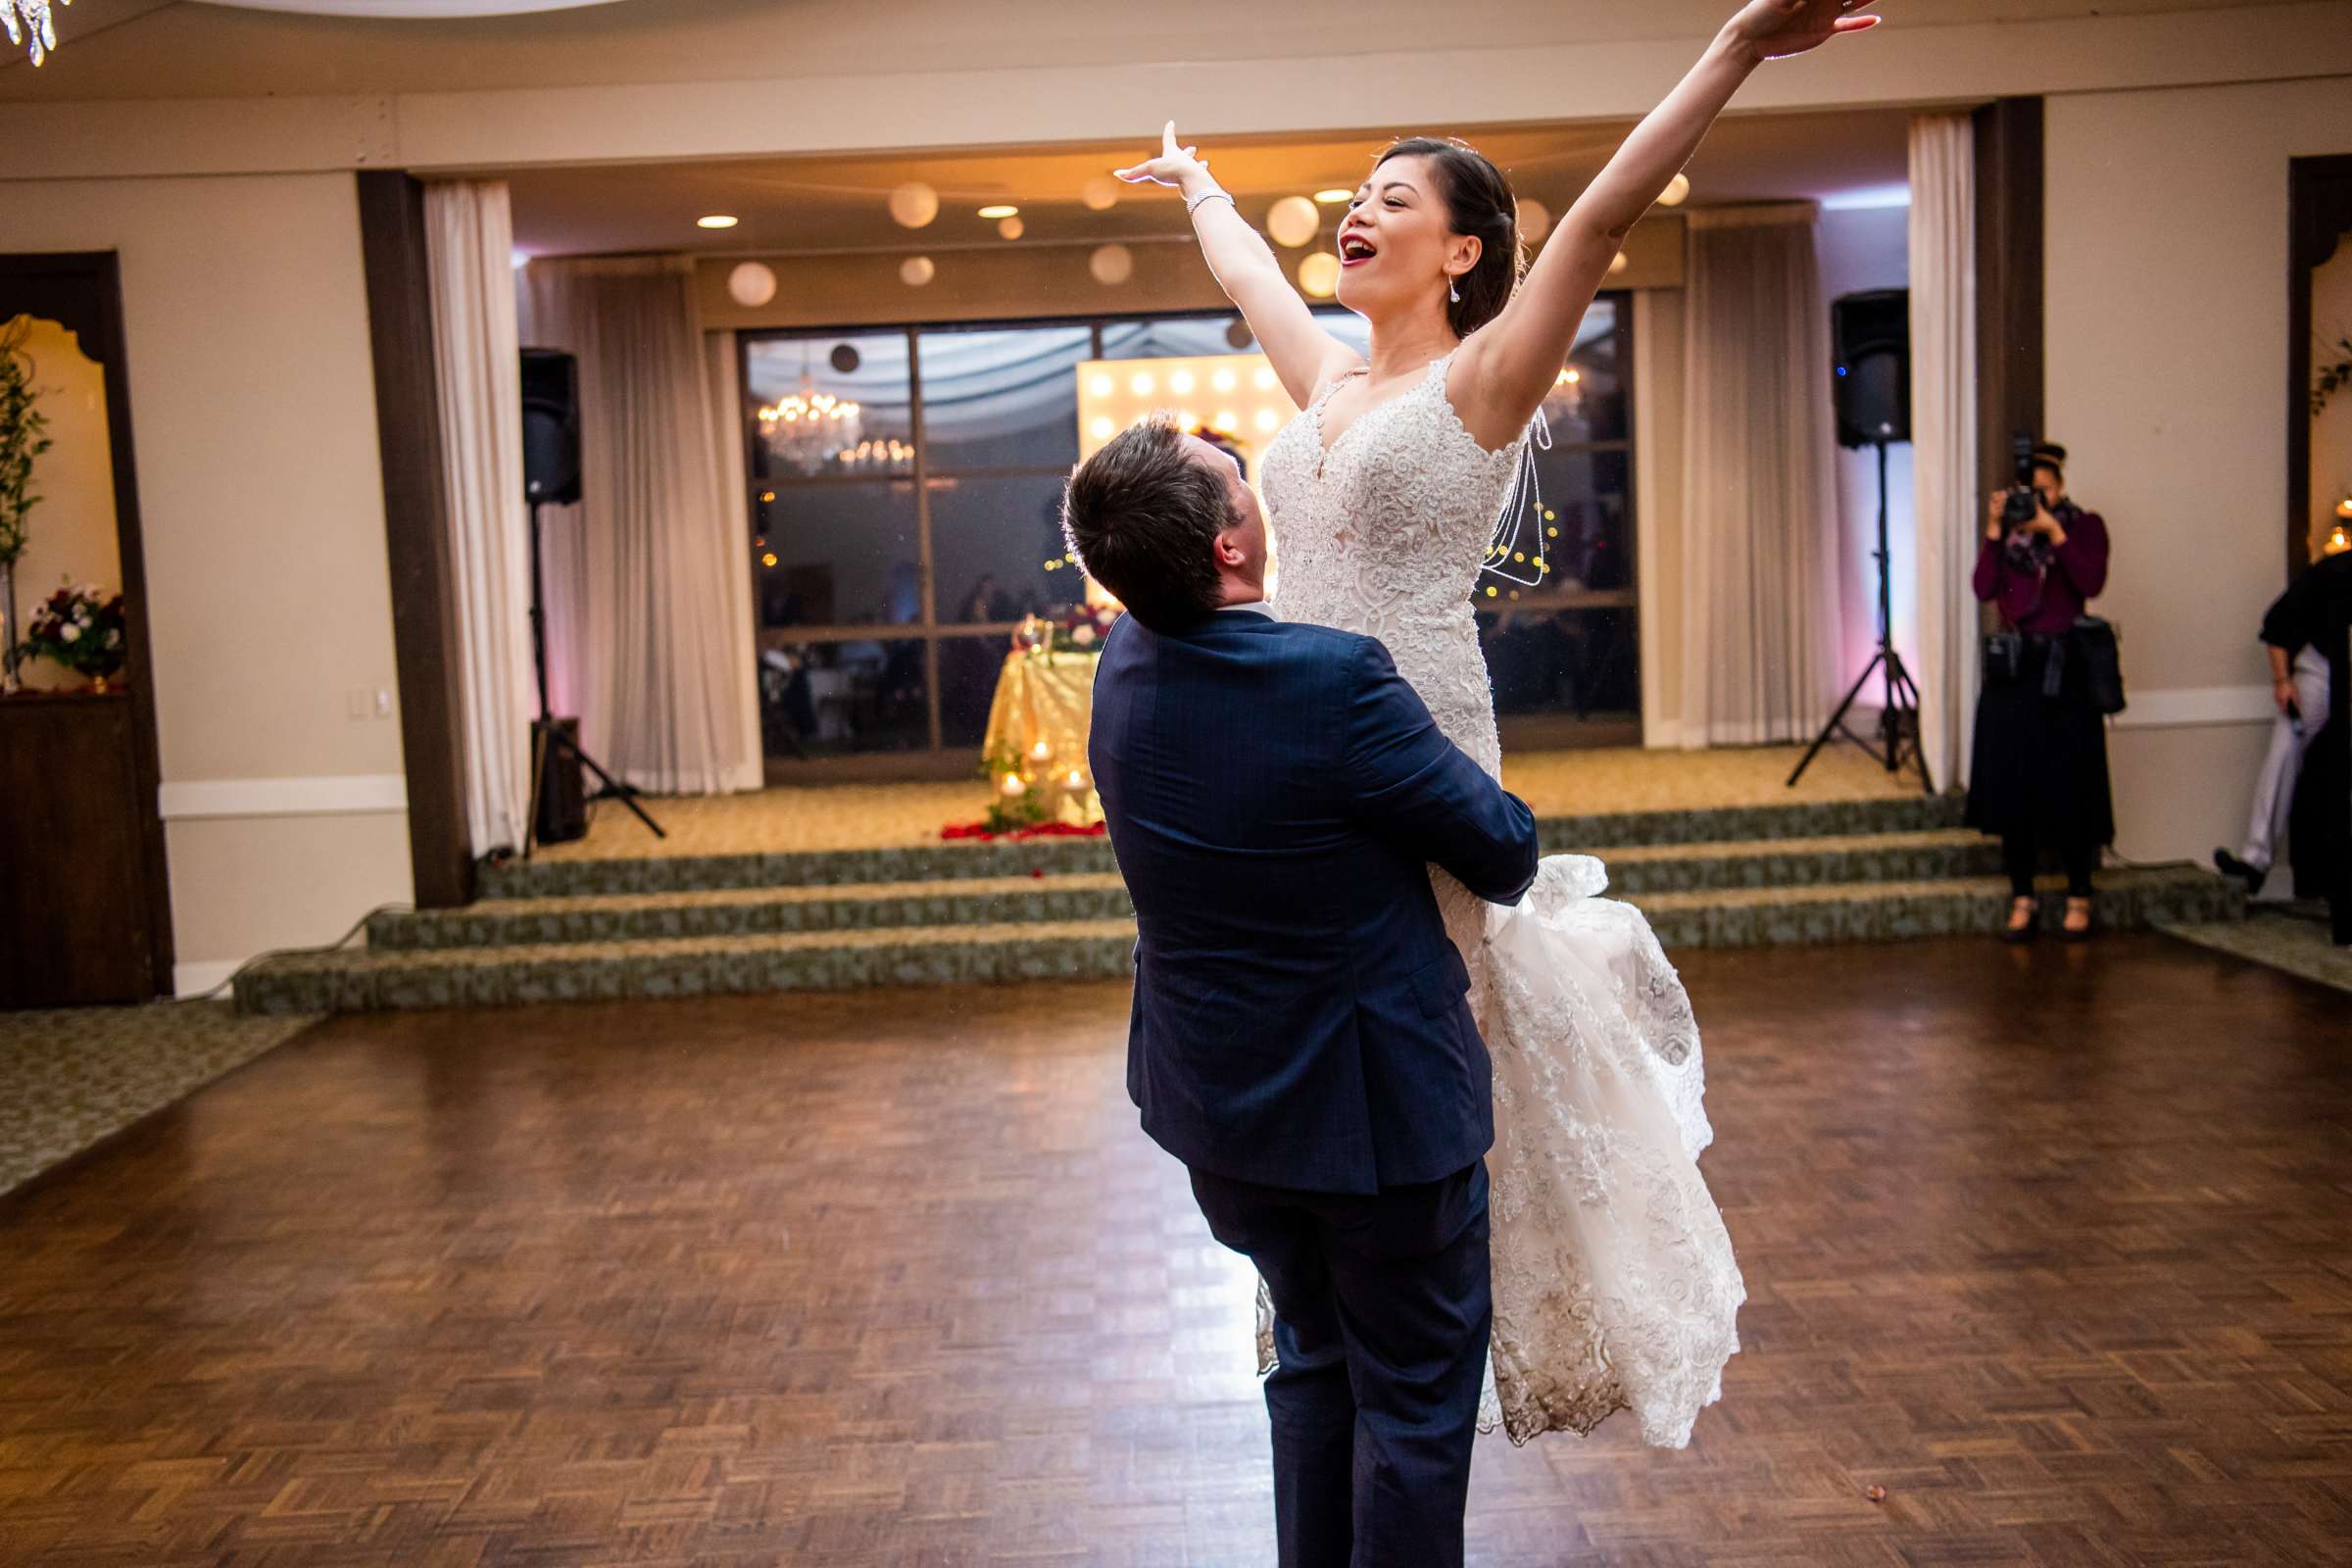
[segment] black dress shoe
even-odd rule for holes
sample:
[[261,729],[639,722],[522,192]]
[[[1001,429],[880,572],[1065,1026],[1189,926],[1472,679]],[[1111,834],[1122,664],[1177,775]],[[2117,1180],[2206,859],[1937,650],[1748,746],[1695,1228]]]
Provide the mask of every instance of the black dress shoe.
[[2248,897],[2259,895],[2267,879],[2268,868],[2252,866],[2226,849],[2217,849],[2214,854],[2214,863],[2222,873],[2246,883]]

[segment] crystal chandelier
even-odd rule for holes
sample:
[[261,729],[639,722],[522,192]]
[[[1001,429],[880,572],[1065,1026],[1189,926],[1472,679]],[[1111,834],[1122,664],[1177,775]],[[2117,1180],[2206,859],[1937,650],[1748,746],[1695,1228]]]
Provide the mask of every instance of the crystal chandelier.
[[860,404],[813,389],[812,369],[804,347],[804,365],[800,390],[757,411],[761,433],[773,457],[806,474],[816,474],[859,446],[862,432]]
[[806,388],[757,412],[762,435],[774,457],[807,474],[814,474],[835,463],[844,453],[859,444],[861,432],[861,405]]
[[[0,0],[0,27],[5,27],[10,44],[26,46],[32,64],[37,68],[58,45],[52,13],[52,0]],[[55,0],[59,4],[71,4],[73,0]]]

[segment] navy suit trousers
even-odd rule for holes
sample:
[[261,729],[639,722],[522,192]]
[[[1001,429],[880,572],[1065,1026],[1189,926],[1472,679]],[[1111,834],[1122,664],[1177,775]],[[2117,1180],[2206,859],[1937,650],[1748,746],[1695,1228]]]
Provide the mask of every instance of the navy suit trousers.
[[1264,1384],[1272,1429],[1279,1560],[1283,1568],[1454,1568],[1462,1564],[1465,1500],[1492,1321],[1487,1172],[1482,1160],[1439,1181],[1384,1189],[1376,1195],[1340,1195],[1268,1187],[1193,1169],[1193,1191],[1216,1240],[1254,1262],[1273,1299],[1278,1366]]

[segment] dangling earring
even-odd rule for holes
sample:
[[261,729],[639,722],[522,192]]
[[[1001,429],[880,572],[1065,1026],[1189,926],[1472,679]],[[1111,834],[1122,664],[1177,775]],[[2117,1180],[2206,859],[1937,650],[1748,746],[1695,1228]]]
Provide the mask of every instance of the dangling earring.
[[1450,303],[1460,303],[1460,297],[1455,286],[1455,280],[1452,274],[1448,274],[1448,299]]

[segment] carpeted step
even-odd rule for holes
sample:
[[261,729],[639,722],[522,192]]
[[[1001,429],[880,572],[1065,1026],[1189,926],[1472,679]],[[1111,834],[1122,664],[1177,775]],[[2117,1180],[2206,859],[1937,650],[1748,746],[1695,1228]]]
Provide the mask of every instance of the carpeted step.
[[[1769,888],[1646,895],[1635,899],[1669,952],[1678,949],[1894,941],[1998,932],[2005,924],[2011,896],[2005,876]],[[2244,916],[2243,884],[2189,863],[2101,871],[2097,880],[2096,919],[2103,929],[2142,929],[2157,923],[2234,920]],[[2064,879],[2047,877],[2038,884],[2043,927],[2055,932],[2063,919]]]
[[[488,900],[463,909],[378,915],[368,923],[370,948],[407,951],[564,943],[658,940],[905,927],[1121,918],[1133,913],[1120,877],[1106,872],[882,883]],[[1989,875],[1998,868],[1998,846],[1964,828],[1916,833],[1646,846],[1608,852],[1613,890],[1630,897],[1664,892]]]
[[[860,930],[410,951],[362,950],[266,959],[237,982],[237,1004],[246,1012],[289,1013],[690,996],[707,994],[1111,977],[1127,973],[1134,934],[1130,919],[1100,919],[916,926]],[[2004,879],[1988,877],[1650,894],[1636,898],[1668,949],[1856,942],[1990,933],[2003,922],[2008,896]],[[2244,907],[2239,885],[2186,864],[2106,872],[2100,883],[2099,919],[2110,929],[2237,918]],[[2055,925],[2063,888],[2052,882],[2044,914]]]
[[729,994],[1114,977],[1129,972],[1136,930],[1131,919],[779,934],[661,941],[565,944],[406,952],[360,950],[266,958],[239,976],[235,994],[240,1010],[253,1013],[342,1012],[469,1005],[503,1005]]
[[[1021,876],[1100,874],[1116,870],[1108,843],[1100,837],[925,844],[877,849],[669,858],[654,856],[604,858],[541,858],[483,866],[479,884],[482,898],[502,900],[870,883],[910,883]],[[1920,832],[1958,827],[1963,803],[1957,796],[1924,796],[1548,817],[1539,824],[1544,851],[1606,853],[1620,848]]]

